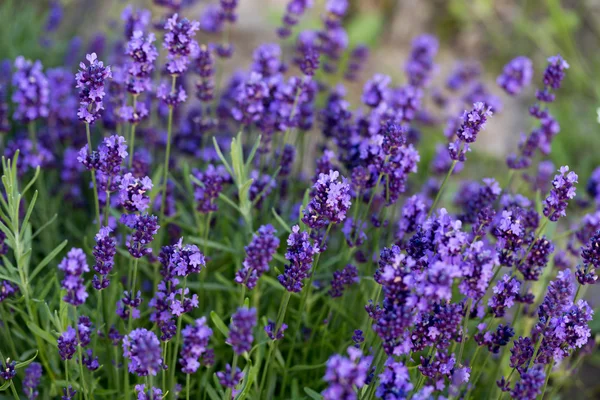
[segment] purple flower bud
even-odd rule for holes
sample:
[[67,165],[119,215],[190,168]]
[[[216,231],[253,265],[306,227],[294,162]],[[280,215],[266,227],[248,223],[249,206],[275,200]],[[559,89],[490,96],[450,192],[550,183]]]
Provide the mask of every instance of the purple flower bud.
[[229,336],[226,341],[227,344],[231,345],[236,354],[241,355],[245,352],[247,352],[251,350],[253,339],[253,329],[257,322],[256,308],[249,308],[241,307],[232,315],[231,319]]
[[540,305],[538,311],[539,318],[550,318],[559,316],[564,310],[572,304],[574,289],[570,270],[567,270],[558,272],[556,279],[550,282],[544,299]]
[[358,275],[358,271],[356,267],[350,264],[344,267],[341,271],[335,271],[331,283],[331,288],[329,291],[329,295],[334,298],[337,297],[342,297],[344,289],[349,287],[353,284],[358,283],[359,280]]
[[132,173],[127,173],[121,178],[119,199],[122,205],[127,211],[134,212],[140,212],[144,211],[149,207],[150,201],[148,193],[152,188],[153,186],[151,179],[146,176],[141,179],[135,178]]
[[352,346],[347,349],[350,358],[337,354],[330,357],[327,362],[325,375],[323,379],[328,383],[328,387],[322,393],[325,400],[329,400],[352,399],[356,396],[354,388],[360,390],[365,384],[367,378],[368,370],[371,364],[372,358],[371,356],[364,357],[361,350]]
[[154,387],[146,389],[146,384],[139,384],[134,386],[137,393],[137,400],[161,400],[163,397],[163,393],[161,389]]
[[63,332],[61,336],[57,339],[59,355],[63,361],[71,359],[77,350],[78,343],[77,338],[77,331],[70,326],[69,326],[65,332]]
[[138,214],[132,215],[123,214],[121,217],[121,223],[134,230],[132,234],[127,237],[126,246],[131,255],[136,258],[140,258],[152,252],[152,249],[148,247],[152,241],[157,232],[160,227],[158,224],[158,219],[156,216],[147,214],[139,215]]
[[258,230],[249,245],[245,247],[246,256],[241,269],[237,271],[235,278],[236,282],[244,285],[251,290],[255,287],[258,280],[264,272],[269,271],[269,265],[279,245],[279,239],[275,236],[276,230],[270,225],[263,225]]
[[163,47],[168,51],[166,67],[170,74],[177,75],[182,74],[187,70],[190,59],[197,55],[199,48],[198,44],[194,38],[197,30],[199,29],[199,23],[196,21],[190,21],[184,18],[178,21],[178,14],[174,13],[168,20],[164,27],[167,32],[164,37]]
[[279,37],[283,39],[289,37],[291,34],[291,28],[296,25],[301,17],[305,13],[306,9],[312,8],[314,4],[314,0],[289,0],[283,17],[282,18],[282,26],[277,29],[277,33]]
[[288,328],[288,324],[282,323],[278,330],[275,322],[269,319],[267,324],[264,329],[268,337],[272,340],[279,340],[283,339],[285,330]]
[[369,57],[369,48],[364,45],[357,45],[350,54],[348,62],[347,69],[344,75],[344,78],[349,81],[356,81],[358,78],[358,74],[363,70],[366,63]]
[[146,9],[137,9],[130,5],[127,5],[123,10],[121,14],[121,20],[124,21],[124,35],[126,39],[130,39],[136,31],[145,31],[151,21],[151,12]]
[[439,44],[436,36],[425,34],[417,37],[413,40],[412,45],[411,53],[408,60],[405,65],[405,72],[410,84],[414,86],[421,87],[426,86],[429,82],[433,73],[437,68],[435,65],[433,60],[438,51]]
[[103,104],[103,99],[105,95],[105,81],[112,77],[111,68],[108,66],[104,66],[103,62],[98,61],[96,53],[86,54],[86,58],[91,65],[87,66],[82,62],[80,65],[80,69],[76,76],[76,86],[80,91],[80,105],[78,113],[79,119],[89,124],[91,124],[100,118],[100,111],[104,109]]
[[213,332],[207,325],[205,316],[201,318],[196,320],[194,325],[188,325],[182,330],[183,344],[179,361],[182,366],[182,372],[188,374],[192,374],[196,372],[200,365],[199,359],[203,357],[207,350],[208,344]]
[[243,125],[248,125],[259,120],[262,116],[264,112],[263,99],[269,96],[269,90],[261,75],[253,71],[247,80],[243,82],[237,87],[235,97],[235,105],[231,110],[231,114],[235,120],[240,121]]
[[526,400],[535,400],[542,391],[542,387],[545,381],[545,374],[543,368],[537,366],[532,368],[531,368],[521,374],[521,380],[516,383],[514,388],[510,392],[512,398]]
[[285,265],[284,273],[278,276],[278,280],[288,291],[297,293],[301,291],[303,287],[303,282],[309,275],[311,269],[314,256],[318,251],[318,246],[311,243],[309,236],[307,232],[300,232],[299,226],[295,225],[292,229],[287,241],[288,248],[286,252],[285,257],[290,263]]
[[330,170],[328,174],[320,174],[318,180],[313,187],[313,196],[304,212],[302,220],[309,227],[315,229],[319,229],[328,225],[342,222],[346,217],[346,213],[351,205],[350,190],[350,186],[347,181],[343,176],[341,182],[338,181],[339,176],[339,172]]
[[14,89],[12,99],[16,106],[13,116],[15,120],[25,123],[33,121],[39,118],[46,118],[49,114],[49,110],[48,106],[50,93],[47,79],[43,72],[43,67],[40,61],[32,62],[19,55],[15,60],[15,66],[16,70],[12,77]]
[[375,393],[378,398],[389,400],[398,400],[408,398],[413,388],[413,384],[411,383],[408,368],[401,362],[397,362],[391,357],[387,359],[383,372],[379,376],[380,383]]
[[71,400],[75,398],[77,393],[77,391],[70,385],[67,387],[63,387],[63,396],[61,396],[61,399],[64,400]]
[[40,363],[34,362],[25,368],[25,376],[23,380],[23,391],[26,396],[27,400],[34,400],[38,397],[39,393],[37,389],[40,383],[42,375],[42,367]]
[[61,284],[62,286],[67,292],[63,299],[66,302],[75,306],[83,304],[88,296],[82,275],[86,272],[89,272],[89,268],[87,263],[86,256],[82,249],[76,248],[72,248],[58,266],[58,269],[64,272],[65,276]]
[[569,64],[559,55],[553,56],[548,58],[548,64],[547,68],[544,73],[543,81],[545,85],[553,89],[559,89],[562,81],[565,75],[565,70],[569,68]]
[[514,277],[510,277],[509,275],[504,275],[496,284],[493,289],[494,295],[488,300],[488,306],[492,308],[492,311],[495,317],[501,317],[505,315],[507,309],[511,307],[514,303],[515,298],[519,293],[521,282]]
[[127,90],[134,95],[138,95],[143,92],[151,89],[151,76],[154,69],[154,63],[158,56],[158,52],[153,43],[156,37],[151,33],[145,38],[141,30],[135,30],[127,44],[126,54],[132,59],[127,68],[128,75],[127,80]]
[[204,185],[201,186],[194,183],[194,198],[196,202],[196,210],[203,214],[214,212],[218,210],[217,200],[223,188],[223,184],[228,178],[228,174],[222,166],[216,168],[211,164],[209,164],[204,172],[196,170],[193,171],[194,177]]
[[[215,373],[218,379],[220,384],[225,388],[234,389],[233,392],[235,392],[235,387],[243,380],[244,374],[239,367],[236,367],[235,373],[232,373],[232,368],[230,364],[226,364],[225,371],[219,371]],[[232,396],[235,396],[235,393],[232,393]]]
[[2,280],[1,282],[0,280],[0,303],[1,303],[5,300],[10,297],[14,294],[18,292],[18,287],[10,282],[6,280]]
[[576,189],[574,184],[578,182],[578,175],[574,172],[569,172],[569,166],[562,166],[559,170],[560,174],[555,175],[554,179],[552,182],[553,190],[552,188],[549,195],[545,200],[543,212],[546,217],[551,221],[555,222],[562,216],[566,216],[567,201],[574,198],[576,194]]

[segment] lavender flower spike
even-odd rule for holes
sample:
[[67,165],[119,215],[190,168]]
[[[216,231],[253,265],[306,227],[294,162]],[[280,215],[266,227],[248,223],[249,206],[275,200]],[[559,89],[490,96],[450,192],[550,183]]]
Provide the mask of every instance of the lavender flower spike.
[[104,66],[103,62],[98,61],[96,53],[86,54],[86,58],[91,65],[87,66],[82,62],[79,71],[76,75],[76,86],[80,91],[80,105],[78,113],[79,119],[89,124],[93,123],[100,118],[100,111],[104,109],[103,104],[103,99],[105,95],[105,80],[113,77],[110,66]]
[[270,225],[262,225],[254,236],[250,244],[245,247],[246,257],[240,270],[236,272],[235,280],[237,283],[242,284],[251,289],[255,287],[258,280],[264,272],[269,271],[269,265],[279,245],[279,239],[275,236],[276,230]]
[[569,172],[569,166],[562,166],[559,170],[560,174],[556,174],[552,183],[553,189],[551,189],[549,196],[546,198],[543,211],[544,215],[551,221],[556,222],[561,217],[566,216],[567,201],[574,198],[576,194],[576,189],[574,184],[578,182],[578,176],[574,171]]
[[506,91],[510,95],[514,95],[518,94],[526,87],[530,84],[533,74],[533,66],[532,62],[528,57],[520,56],[515,58],[505,65],[501,75],[499,75],[496,81],[498,85]]
[[309,236],[307,232],[300,232],[299,226],[295,225],[292,229],[287,241],[288,247],[285,257],[290,263],[285,266],[284,273],[278,276],[278,280],[288,291],[297,293],[301,291],[303,287],[303,281],[309,276],[314,256],[319,251],[317,244],[311,244]]
[[123,338],[123,348],[124,356],[130,360],[129,367],[129,372],[137,374],[139,376],[145,376],[149,375],[154,376],[163,368],[163,361],[161,357],[161,348],[159,340],[154,333],[142,328],[134,330],[128,335]]
[[350,186],[345,177],[342,177],[341,182],[337,179],[341,176],[338,171],[331,170],[326,174],[320,174],[319,178],[313,187],[313,197],[307,206],[302,221],[311,228],[315,229],[319,229],[324,227],[331,223],[341,223],[346,217],[346,213],[351,205]]
[[230,332],[229,337],[226,342],[227,344],[231,345],[235,353],[239,355],[250,350],[253,342],[253,329],[257,323],[257,313],[255,308],[249,308],[241,307],[231,316]]
[[76,248],[72,248],[58,266],[59,270],[63,271],[66,274],[62,282],[61,281],[62,286],[67,292],[63,299],[66,302],[75,306],[83,304],[88,296],[82,276],[84,272],[89,272],[89,267],[87,263],[86,256],[82,249]]

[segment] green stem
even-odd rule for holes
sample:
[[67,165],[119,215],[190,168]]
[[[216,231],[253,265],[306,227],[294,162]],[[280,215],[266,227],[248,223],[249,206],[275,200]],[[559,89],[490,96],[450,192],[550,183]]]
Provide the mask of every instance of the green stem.
[[11,380],[10,386],[11,390],[11,391],[13,395],[16,400],[20,400],[19,396],[15,388],[14,381]]
[[[131,127],[130,144],[129,166],[129,170],[130,169],[132,168],[133,158],[134,158],[135,134],[137,124],[133,123]],[[133,97],[133,112],[135,115],[136,111],[137,99],[138,94],[134,94]]]
[[[83,395],[86,400],[88,399],[88,393],[85,378],[82,359],[82,349],[79,335],[79,331],[77,328],[76,330],[78,346],[78,360],[80,373],[80,377]],[[78,320],[78,314],[77,309],[74,305],[73,310],[76,323]]]
[[[94,200],[95,202],[96,220],[99,227],[101,223],[98,194],[95,170],[93,168],[91,171],[93,186]],[[91,154],[92,150],[90,127],[89,123],[86,123],[86,133],[88,145],[88,154],[92,155]]]
[[432,213],[435,209],[441,197],[443,190],[457,163],[457,162],[458,161],[454,160],[453,161],[448,172],[444,178],[440,187],[432,204],[428,213],[427,217],[430,217]]
[[186,400],[189,400],[190,384],[190,374],[186,374]]
[[[173,113],[174,109],[173,106],[169,106],[168,118],[167,131],[167,138],[165,158],[164,171],[161,201],[161,206],[160,210],[161,220],[164,219],[164,215],[166,202],[167,185],[169,170],[170,153],[171,145],[172,130],[173,118]],[[176,75],[172,75],[171,93],[175,92],[175,86],[177,77]]]

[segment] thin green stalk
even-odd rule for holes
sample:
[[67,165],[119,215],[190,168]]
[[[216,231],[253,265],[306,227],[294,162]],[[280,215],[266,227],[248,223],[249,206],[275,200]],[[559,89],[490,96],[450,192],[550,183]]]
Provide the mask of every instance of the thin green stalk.
[[[86,400],[88,399],[88,392],[86,384],[83,366],[82,357],[82,349],[79,335],[79,331],[77,328],[76,330],[78,346],[78,360],[80,373],[80,377],[83,395]],[[75,321],[78,321],[78,314],[77,307],[73,306],[74,317]]]
[[[93,186],[94,200],[95,202],[96,220],[99,227],[101,223],[98,194],[95,170],[93,168],[91,171]],[[89,123],[86,123],[86,133],[88,145],[88,154],[91,155],[92,149],[90,127]]]
[[453,161],[448,172],[444,178],[440,187],[437,193],[433,203],[429,210],[427,217],[430,217],[432,213],[435,209],[440,199],[443,192],[443,190],[457,163],[457,162],[458,161],[454,160]]
[[[173,115],[174,108],[170,104],[168,113],[167,136],[166,151],[165,155],[164,172],[163,180],[162,184],[161,197],[161,206],[160,210],[161,220],[164,219],[164,215],[166,202],[167,185],[169,169],[171,142],[172,133]],[[175,92],[175,86],[177,77],[176,75],[172,75],[171,93]]]
[[11,380],[10,386],[11,390],[11,391],[13,395],[16,400],[20,400],[19,396],[15,388],[14,381]]
[[190,386],[190,374],[186,374],[186,400],[189,400]]

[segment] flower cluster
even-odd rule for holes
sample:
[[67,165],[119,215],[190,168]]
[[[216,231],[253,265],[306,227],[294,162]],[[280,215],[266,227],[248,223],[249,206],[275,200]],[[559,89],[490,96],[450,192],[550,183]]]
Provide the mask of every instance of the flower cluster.
[[100,118],[100,111],[104,109],[103,100],[106,94],[105,89],[105,80],[112,78],[112,74],[110,66],[104,66],[103,62],[98,60],[96,53],[92,53],[85,56],[90,65],[88,66],[82,62],[80,65],[80,69],[76,76],[77,88],[81,90],[79,95],[80,105],[78,115],[79,119],[90,125]]
[[83,304],[88,297],[83,276],[84,272],[89,272],[89,267],[87,263],[85,252],[79,248],[72,248],[58,266],[58,269],[64,272],[65,276],[61,283],[62,287],[66,290],[66,294],[63,299],[66,302],[75,306]]
[[295,225],[292,229],[287,241],[288,248],[285,254],[285,257],[290,263],[285,265],[284,273],[278,276],[278,280],[285,288],[288,291],[297,293],[301,291],[304,285],[304,280],[309,276],[315,254],[319,252],[317,244],[312,244],[307,232],[301,232],[299,226]]
[[235,280],[238,283],[244,285],[250,289],[254,289],[260,277],[269,270],[269,265],[279,245],[279,239],[275,236],[276,230],[270,225],[265,225],[260,227],[249,245],[245,247],[246,257],[242,264],[242,268],[236,273]]

